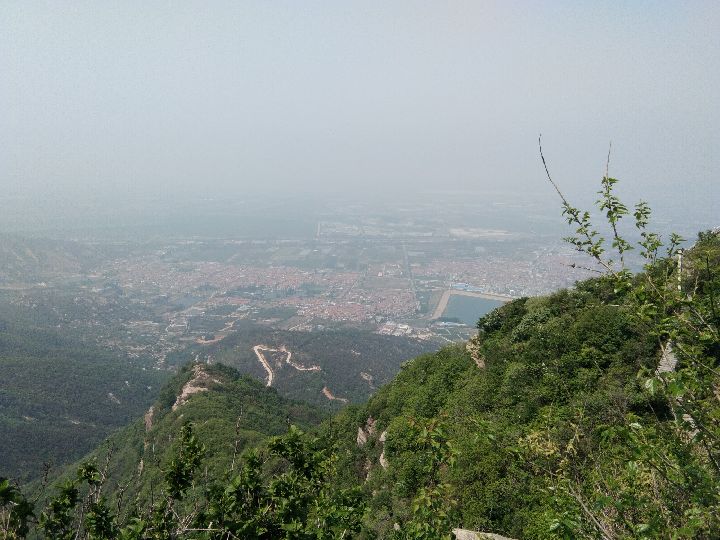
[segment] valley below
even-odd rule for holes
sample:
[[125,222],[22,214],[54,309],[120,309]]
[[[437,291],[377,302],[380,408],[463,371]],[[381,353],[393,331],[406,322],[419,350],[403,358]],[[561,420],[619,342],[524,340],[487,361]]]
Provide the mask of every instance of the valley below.
[[[391,381],[405,361],[473,336],[478,317],[517,296],[547,291],[570,283],[576,274],[565,264],[576,256],[553,242],[534,242],[533,257],[527,258],[529,236],[519,231],[456,226],[460,221],[473,221],[472,206],[448,204],[440,217],[426,204],[406,205],[401,219],[387,218],[399,210],[337,205],[315,212],[316,226],[298,235],[295,230],[265,227],[266,234],[256,234],[258,217],[248,217],[246,233],[231,237],[137,237],[131,240],[98,235],[90,228],[73,240],[57,240],[30,235],[0,235],[0,322],[35,338],[39,346],[23,352],[6,340],[0,367],[7,375],[0,380],[0,426],[9,445],[0,472],[9,476],[30,478],[42,474],[43,462],[55,467],[77,458],[112,429],[149,406],[161,385],[188,362],[225,363],[290,397],[330,410],[364,402],[381,386]],[[54,369],[55,400],[26,406],[30,382],[37,372],[39,357],[57,357]],[[100,399],[108,410],[101,421],[84,421],[83,410],[93,405],[72,397],[92,385],[104,391]],[[62,441],[82,428],[84,445],[69,446]],[[106,376],[107,369],[127,373],[120,381]],[[20,440],[35,441],[47,436],[48,444],[16,444]],[[144,391],[128,401],[128,388]],[[454,300],[472,301],[458,309]],[[483,207],[492,219],[493,206]]]

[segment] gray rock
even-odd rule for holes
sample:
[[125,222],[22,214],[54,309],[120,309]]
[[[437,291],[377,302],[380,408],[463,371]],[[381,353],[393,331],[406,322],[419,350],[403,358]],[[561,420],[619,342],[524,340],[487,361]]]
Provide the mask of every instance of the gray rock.
[[472,531],[458,528],[453,530],[456,540],[514,540],[509,538],[499,535],[493,533],[479,532]]

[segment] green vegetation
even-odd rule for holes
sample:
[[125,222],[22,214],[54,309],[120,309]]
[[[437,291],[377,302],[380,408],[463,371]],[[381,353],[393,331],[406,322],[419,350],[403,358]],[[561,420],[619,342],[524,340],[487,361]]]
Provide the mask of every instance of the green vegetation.
[[149,406],[167,375],[91,347],[78,345],[75,340],[66,339],[50,331],[0,320],[0,458],[0,474],[26,481],[43,475],[43,463],[61,466],[76,460],[94,447],[113,431],[136,418]]
[[171,462],[178,436],[182,431],[182,426],[189,422],[193,424],[195,433],[206,449],[203,455],[203,473],[215,479],[236,467],[243,449],[256,447],[269,437],[286,432],[290,423],[306,429],[317,424],[324,418],[324,413],[315,407],[283,398],[273,389],[266,388],[259,382],[223,365],[190,364],[184,367],[177,376],[170,380],[161,391],[159,399],[143,417],[109,437],[100,448],[83,460],[95,463],[107,463],[105,490],[114,501],[118,491],[122,486],[124,500],[141,505],[151,502],[155,490],[162,485],[166,467]]
[[[310,428],[321,416],[314,408],[280,398],[275,391],[222,366],[190,365],[166,387],[152,413],[152,426],[138,422],[110,441],[120,452],[98,451],[76,469],[39,514],[14,486],[0,478],[0,525],[8,537],[21,536],[37,521],[37,529],[48,538],[388,538],[396,540],[449,538],[452,527],[489,531],[519,538],[590,539],[717,538],[720,521],[720,233],[702,232],[692,249],[680,251],[681,239],[673,235],[665,248],[658,235],[648,231],[649,209],[640,202],[632,212],[613,194],[614,179],[604,176],[598,204],[609,223],[614,258],[608,258],[607,243],[592,224],[590,214],[574,208],[563,198],[564,215],[577,232],[567,240],[597,264],[600,276],[546,297],[516,299],[479,320],[477,337],[468,344],[452,346],[408,361],[394,381],[380,389],[365,405],[351,405],[306,434],[288,423]],[[647,261],[643,273],[629,273],[624,262],[633,248]],[[632,217],[640,239],[635,245],[619,234],[619,223]]]
[[[221,341],[211,345],[197,345],[174,358],[180,362],[185,362],[196,354],[204,355],[209,354],[218,362],[226,364],[264,381],[267,375],[253,351],[254,345],[263,344],[273,347],[286,346],[292,353],[293,361],[307,366],[318,365],[323,371],[299,371],[284,363],[272,366],[275,373],[273,385],[282,395],[335,410],[339,409],[343,402],[328,400],[321,392],[326,385],[335,396],[346,399],[353,403],[364,403],[378,387],[391,381],[402,363],[422,353],[437,350],[437,344],[400,337],[380,335],[368,331],[343,329],[308,332],[295,332],[271,328],[239,320],[234,326],[233,333]],[[371,382],[362,377],[363,372],[373,376]]]
[[[201,458],[205,451],[189,423],[183,423],[176,451],[165,472],[162,491],[149,504],[138,507],[131,517],[120,521],[102,494],[105,472],[92,463],[85,463],[77,469],[76,477],[61,484],[38,520],[36,532],[46,538],[59,539],[87,538],[100,540],[118,538],[126,540],[183,538],[214,539],[244,538],[263,539],[309,539],[328,540],[347,537],[360,530],[364,506],[357,489],[334,489],[334,461],[331,455],[318,447],[318,441],[292,426],[286,435],[269,439],[265,452],[248,454],[239,472],[229,474],[225,483],[204,486],[199,495],[196,481],[200,472]],[[4,480],[0,480],[0,533],[9,538],[23,537],[31,527],[32,504]],[[269,465],[274,470],[271,477],[263,472]]]
[[276,391],[225,366],[195,364],[187,366],[163,388],[160,398],[143,419],[114,434],[97,450],[52,482],[51,492],[38,494],[40,512],[8,481],[0,478],[0,534],[23,536],[32,526],[43,538],[175,538],[188,535],[197,538],[249,538],[338,538],[343,532],[359,530],[363,508],[358,489],[335,489],[335,456],[315,437],[305,435],[297,426],[316,426],[324,416],[318,408],[281,398]]
[[[701,233],[693,249],[679,252],[680,239],[673,236],[662,256],[659,237],[645,230],[650,211],[641,202],[633,212],[640,235],[639,248],[647,262],[644,273],[631,275],[623,261],[633,246],[616,232],[619,220],[630,213],[612,193],[615,180],[605,177],[599,205],[610,221],[619,264],[605,257],[605,241],[593,227],[588,213],[580,212],[564,201],[565,215],[577,228],[577,236],[567,239],[579,250],[589,254],[604,270],[602,276],[548,297],[517,300],[483,317],[478,323],[479,335],[468,348],[454,347],[410,362],[392,383],[384,388],[363,407],[345,410],[324,427],[328,436],[344,441],[344,470],[357,471],[344,479],[349,483],[363,481],[370,511],[366,515],[368,530],[388,538],[399,523],[401,531],[415,530],[417,508],[424,506],[428,516],[449,514],[448,523],[525,538],[715,538],[720,526],[720,431],[718,305],[720,234]],[[427,455],[417,451],[414,425],[431,423],[442,428],[444,444],[452,449],[454,466],[429,467]],[[442,487],[444,497],[427,497],[428,486]],[[369,435],[365,443],[353,437],[359,425]]]
[[[441,478],[451,486],[448,499],[456,501],[453,521],[468,528],[494,531],[522,537],[539,537],[542,530],[549,531],[553,517],[542,514],[553,507],[552,480],[535,468],[542,463],[531,451],[568,447],[578,429],[596,436],[581,440],[586,452],[598,447],[603,427],[624,423],[626,414],[649,415],[654,402],[645,396],[635,377],[638,370],[657,361],[653,343],[628,327],[626,318],[617,310],[600,304],[589,282],[585,288],[542,299],[516,301],[496,311],[481,321],[480,357],[486,366],[480,370],[464,347],[447,348],[438,354],[419,358],[407,365],[394,383],[382,389],[365,407],[340,414],[332,431],[352,433],[370,417],[377,421],[376,438],[360,449],[351,438],[345,437],[350,464],[373,463],[366,489],[380,494],[371,499],[372,528],[386,534],[396,522],[401,524],[412,519],[411,501],[429,480],[424,461],[414,449],[412,423],[438,421],[457,455],[455,466],[442,470]],[[389,464],[387,471],[377,464],[382,450]],[[387,430],[385,444],[379,443],[379,434]],[[583,455],[576,464],[582,473]]]

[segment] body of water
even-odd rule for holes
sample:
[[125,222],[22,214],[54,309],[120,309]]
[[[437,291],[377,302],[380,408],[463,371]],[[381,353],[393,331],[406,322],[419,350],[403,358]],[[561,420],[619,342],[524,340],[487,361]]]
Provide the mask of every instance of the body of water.
[[479,318],[496,308],[502,306],[505,302],[477,297],[455,295],[451,295],[447,307],[443,313],[443,317],[452,318],[456,318],[466,324],[473,326],[476,324]]

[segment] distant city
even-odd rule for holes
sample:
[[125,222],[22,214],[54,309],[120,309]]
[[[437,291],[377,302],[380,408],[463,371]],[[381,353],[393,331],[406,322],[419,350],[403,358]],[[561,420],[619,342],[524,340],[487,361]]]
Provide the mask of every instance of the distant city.
[[[510,299],[547,293],[568,286],[590,274],[577,268],[583,260],[553,233],[533,233],[532,206],[505,207],[501,205],[438,205],[443,214],[434,214],[431,206],[407,203],[401,208],[375,209],[354,202],[325,212],[301,234],[284,234],[283,230],[255,237],[246,233],[216,238],[177,234],[173,239],[104,240],[95,238],[69,242],[5,239],[6,265],[0,269],[0,288],[4,303],[53,321],[56,327],[134,357],[150,358],[159,368],[167,363],[168,357],[190,346],[217,343],[233,332],[240,321],[298,332],[351,328],[440,344],[465,340],[474,333],[477,318]],[[491,213],[502,216],[512,226],[488,228]]]

